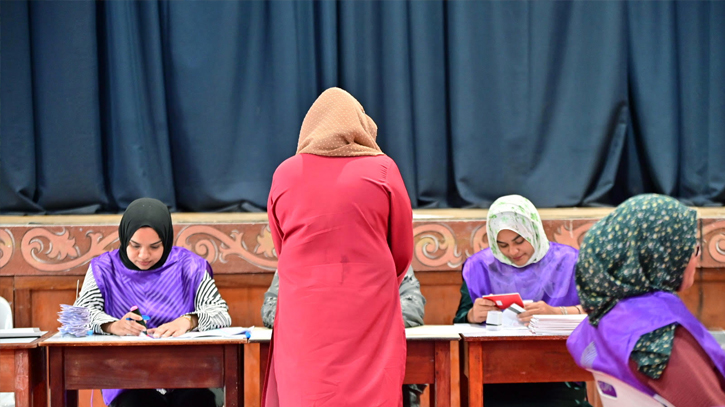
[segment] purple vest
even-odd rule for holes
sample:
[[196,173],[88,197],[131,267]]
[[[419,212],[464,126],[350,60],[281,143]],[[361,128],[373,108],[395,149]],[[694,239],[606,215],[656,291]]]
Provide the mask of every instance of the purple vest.
[[[125,267],[121,260],[117,250],[110,251],[95,258],[91,261],[92,272],[104,299],[104,310],[108,315],[120,319],[128,312],[132,306],[137,305],[142,314],[149,315],[150,319],[147,323],[148,328],[154,328],[195,310],[195,295],[205,272],[212,276],[211,268],[206,260],[184,248],[174,246],[171,251],[164,265],[158,269],[146,271],[131,270]],[[105,404],[109,405],[114,398],[124,390],[121,389],[102,389]]]
[[572,247],[550,241],[550,247],[546,254],[540,261],[521,268],[505,264],[495,258],[490,248],[485,249],[468,258],[464,265],[462,274],[468,288],[472,301],[484,295],[511,293],[519,292],[523,300],[543,301],[552,306],[571,306],[580,304],[576,289],[575,276],[575,269],[578,251]]
[[725,377],[725,353],[717,342],[701,323],[692,315],[680,299],[674,294],[663,292],[655,292],[622,300],[600,320],[598,327],[592,327],[586,318],[567,339],[567,346],[575,361],[580,367],[605,373],[626,383],[646,394],[653,396],[655,392],[637,380],[629,367],[629,357],[639,338],[643,335],[673,323],[678,323],[692,335],[711,359],[721,374]]

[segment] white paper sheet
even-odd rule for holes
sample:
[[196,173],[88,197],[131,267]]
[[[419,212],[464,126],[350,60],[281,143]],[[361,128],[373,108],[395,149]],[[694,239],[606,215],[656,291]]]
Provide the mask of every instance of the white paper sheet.
[[38,338],[34,337],[24,337],[20,338],[0,338],[0,344],[21,344],[30,343],[36,340]]
[[463,336],[474,337],[489,336],[493,337],[500,336],[532,336],[533,334],[525,327],[489,327],[485,325],[475,324],[453,324]]
[[[223,328],[205,331],[193,332],[188,332],[175,338],[179,339],[202,338],[227,338],[243,336],[251,332],[254,327],[247,328],[241,327],[230,327],[226,328]],[[246,338],[249,338],[248,334]]]
[[460,339],[459,330],[453,325],[423,325],[418,327],[406,328],[406,338],[411,339],[436,339],[441,338],[445,339],[458,340]]
[[43,335],[46,331],[42,331],[38,328],[12,328],[8,329],[0,329],[0,338],[24,338],[28,337],[37,338]]

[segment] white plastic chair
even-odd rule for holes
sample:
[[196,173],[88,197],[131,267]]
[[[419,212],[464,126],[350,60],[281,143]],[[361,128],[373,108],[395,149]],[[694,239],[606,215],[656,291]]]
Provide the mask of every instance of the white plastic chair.
[[[12,313],[10,306],[8,302],[4,297],[0,297],[0,329],[9,329],[13,328]],[[15,405],[14,400],[14,393],[0,393],[0,407],[10,407]]]
[[10,305],[6,299],[0,296],[0,329],[9,329],[13,328],[12,313]]
[[658,395],[652,397],[625,383],[613,377],[601,372],[590,370],[594,378],[598,393],[604,407],[676,407]]

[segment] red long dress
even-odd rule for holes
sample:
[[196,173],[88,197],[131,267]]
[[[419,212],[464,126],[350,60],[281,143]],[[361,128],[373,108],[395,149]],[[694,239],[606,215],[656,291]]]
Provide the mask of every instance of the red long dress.
[[268,204],[269,223],[278,257],[280,285],[269,366],[263,398],[265,407],[283,407],[402,406],[401,387],[405,371],[406,343],[398,290],[399,285],[412,259],[413,247],[411,204],[395,161],[384,155],[355,157],[329,157],[307,154],[297,154],[281,164],[275,172]]

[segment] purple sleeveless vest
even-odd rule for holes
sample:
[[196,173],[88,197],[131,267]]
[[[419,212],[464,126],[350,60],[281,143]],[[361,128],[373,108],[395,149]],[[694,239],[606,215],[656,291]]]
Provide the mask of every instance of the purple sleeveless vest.
[[[174,246],[163,266],[155,270],[143,271],[130,270],[123,265],[117,249],[94,258],[91,262],[92,272],[104,299],[104,310],[108,315],[120,319],[128,312],[132,306],[137,305],[142,314],[149,315],[150,319],[147,323],[148,328],[154,328],[195,310],[195,295],[205,272],[212,276],[211,268],[206,260],[184,248]],[[102,389],[104,403],[108,406],[123,389]]]
[[552,306],[572,306],[580,304],[576,289],[575,276],[575,269],[578,251],[572,247],[550,241],[550,247],[546,254],[539,262],[520,268],[503,263],[495,258],[490,248],[480,251],[467,259],[464,265],[462,274],[468,288],[472,301],[484,295],[511,293],[519,292],[523,300],[543,301]]
[[629,357],[640,336],[673,323],[678,323],[692,335],[711,359],[721,374],[725,377],[725,353],[709,332],[689,311],[676,295],[664,292],[655,292],[622,300],[600,320],[598,327],[592,327],[586,318],[567,339],[567,346],[575,361],[580,367],[602,372],[616,378],[653,397],[655,392],[637,380],[629,367]]

